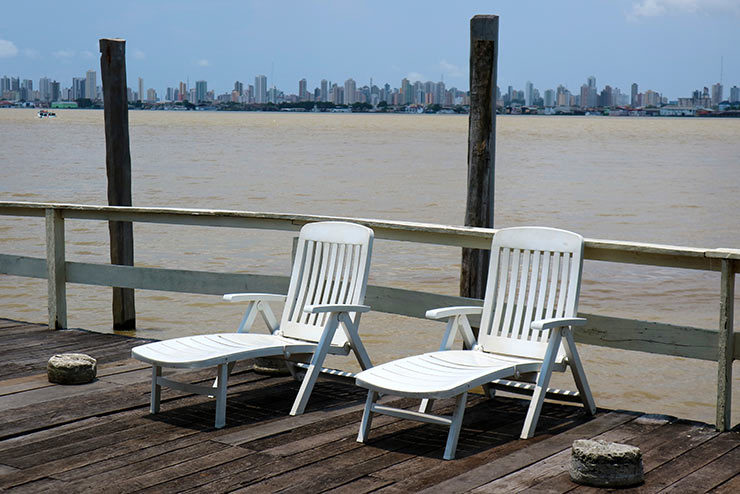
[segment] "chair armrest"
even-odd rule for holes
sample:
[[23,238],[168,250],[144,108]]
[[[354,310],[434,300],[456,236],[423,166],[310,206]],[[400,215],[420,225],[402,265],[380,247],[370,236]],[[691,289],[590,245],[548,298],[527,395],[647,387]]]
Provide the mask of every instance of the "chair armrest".
[[466,315],[481,314],[483,310],[483,306],[454,306],[452,307],[440,308],[428,310],[425,314],[428,319],[441,319],[458,315]]
[[531,329],[541,331],[557,327],[570,326],[584,326],[587,320],[583,318],[574,317],[576,318],[555,318],[536,320],[531,323]]
[[318,304],[314,305],[310,305],[304,306],[303,311],[307,313],[315,313],[313,314],[332,312],[355,312],[362,313],[370,311],[370,306],[364,305],[340,304]]
[[232,293],[223,295],[223,300],[230,302],[252,302],[256,301],[273,302],[282,302],[286,300],[286,295],[262,293]]

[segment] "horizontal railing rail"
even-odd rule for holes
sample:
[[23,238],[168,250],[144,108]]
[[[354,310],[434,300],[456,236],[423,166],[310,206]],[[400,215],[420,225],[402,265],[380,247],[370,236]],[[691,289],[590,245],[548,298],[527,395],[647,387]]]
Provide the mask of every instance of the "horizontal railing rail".
[[[103,206],[50,203],[0,202],[0,216],[44,217],[46,221],[47,258],[0,254],[0,274],[49,279],[49,327],[66,327],[66,283],[71,283],[205,294],[218,294],[237,291],[261,291],[286,292],[289,277],[139,267],[65,261],[64,252],[64,219],[143,222],[180,225],[297,231],[306,223],[331,220],[344,220],[362,224],[374,229],[376,238],[436,245],[488,249],[496,230],[492,229],[370,219],[309,215],[219,210]],[[733,315],[735,273],[740,272],[740,249],[712,249],[594,239],[585,239],[585,258],[590,260],[720,272],[720,329],[715,330],[591,314],[581,314],[589,320],[585,327],[575,329],[576,340],[581,343],[607,347],[714,361],[718,362],[718,425],[729,427],[732,360],[740,359],[740,338],[734,338]],[[479,300],[380,286],[368,286],[366,301],[376,311],[422,318],[427,309],[449,305],[480,304]]]

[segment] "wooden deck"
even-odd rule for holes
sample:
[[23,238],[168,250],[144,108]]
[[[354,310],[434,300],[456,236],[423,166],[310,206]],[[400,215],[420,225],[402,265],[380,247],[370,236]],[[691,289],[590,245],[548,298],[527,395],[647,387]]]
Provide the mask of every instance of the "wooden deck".
[[[500,397],[491,402],[478,397],[470,399],[458,450],[458,460],[442,461],[446,429],[377,415],[368,445],[355,442],[365,393],[348,383],[319,382],[304,416],[287,416],[298,386],[291,379],[254,374],[246,363],[238,365],[230,382],[226,428],[213,429],[214,400],[163,389],[162,414],[148,415],[150,370],[129,357],[131,348],[143,340],[71,330],[50,331],[44,326],[0,319],[0,488],[15,492],[133,492],[142,490],[161,492],[389,492],[591,492],[596,490],[572,484],[566,471],[573,439],[598,438],[637,445],[643,450],[646,481],[636,492],[740,492],[740,430],[719,434],[712,426],[661,416],[650,416],[635,412],[600,410],[595,418],[586,417],[579,407],[547,403],[534,439],[518,440],[527,401]],[[94,383],[77,386],[50,385],[44,367],[51,354],[71,351],[88,353],[99,360],[98,378]],[[193,382],[210,380],[209,372],[188,372]],[[451,407],[451,402],[439,402],[438,407]]]

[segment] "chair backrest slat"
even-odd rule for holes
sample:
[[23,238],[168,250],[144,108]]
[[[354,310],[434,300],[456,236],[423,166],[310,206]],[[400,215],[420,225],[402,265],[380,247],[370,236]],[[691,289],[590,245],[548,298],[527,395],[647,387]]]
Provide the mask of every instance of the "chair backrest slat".
[[526,322],[534,320],[534,310],[537,290],[541,255],[541,251],[535,251],[531,253],[532,263],[528,280],[528,292],[526,302],[526,307],[522,325],[522,336],[528,340],[532,340],[532,331]]
[[[550,228],[524,227],[499,230],[493,239],[487,289],[478,342],[486,351],[533,358],[543,358],[549,339],[549,331],[531,331],[531,322],[538,319],[575,316],[577,311],[583,256],[583,238],[575,233]],[[565,356],[562,347],[558,356],[559,361]]]
[[[327,304],[363,304],[372,248],[373,233],[370,229],[357,224],[342,222],[323,222],[309,224],[303,227],[299,236],[287,299],[280,326],[284,336],[309,341],[318,342],[329,314],[308,314],[302,311],[306,305]],[[333,346],[346,346],[348,342],[342,330],[336,332],[332,342]],[[354,320],[359,314],[352,314]]]

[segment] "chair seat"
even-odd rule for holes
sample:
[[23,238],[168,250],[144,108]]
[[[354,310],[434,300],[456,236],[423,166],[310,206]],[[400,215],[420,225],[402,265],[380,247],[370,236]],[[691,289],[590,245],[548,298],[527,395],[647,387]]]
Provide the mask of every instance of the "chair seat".
[[463,392],[496,379],[514,376],[518,373],[537,372],[543,362],[531,359],[492,354],[480,351],[460,350],[448,350],[417,355],[381,364],[361,372],[356,377],[357,385],[376,391],[398,396],[440,399],[458,395]]
[[206,334],[183,337],[151,343],[133,348],[132,353],[135,358],[156,365],[181,368],[195,368],[208,367],[251,358],[279,355],[286,353],[312,353],[316,348],[317,344],[273,335],[250,333],[224,333],[222,334]]

